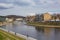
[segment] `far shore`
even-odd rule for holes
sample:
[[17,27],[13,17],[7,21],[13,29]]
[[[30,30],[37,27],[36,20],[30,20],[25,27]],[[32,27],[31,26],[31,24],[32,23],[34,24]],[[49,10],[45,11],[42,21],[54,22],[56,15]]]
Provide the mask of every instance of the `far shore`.
[[29,25],[33,26],[37,26],[42,27],[40,26],[45,27],[60,27],[60,26],[52,25],[41,25],[29,24]]
[[57,27],[55,28],[59,27],[60,27],[60,25],[50,25],[38,24],[32,23],[27,23],[27,25],[33,26],[42,27],[46,27],[49,28],[47,27],[52,28]]

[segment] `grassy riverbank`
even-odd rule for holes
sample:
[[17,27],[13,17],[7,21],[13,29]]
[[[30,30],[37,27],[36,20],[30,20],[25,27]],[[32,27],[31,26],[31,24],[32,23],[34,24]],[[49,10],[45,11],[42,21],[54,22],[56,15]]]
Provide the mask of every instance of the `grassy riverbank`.
[[27,22],[28,25],[35,26],[39,26],[50,27],[60,27],[60,22]]
[[0,40],[26,40],[22,38],[21,38],[9,33],[2,30],[0,30]]

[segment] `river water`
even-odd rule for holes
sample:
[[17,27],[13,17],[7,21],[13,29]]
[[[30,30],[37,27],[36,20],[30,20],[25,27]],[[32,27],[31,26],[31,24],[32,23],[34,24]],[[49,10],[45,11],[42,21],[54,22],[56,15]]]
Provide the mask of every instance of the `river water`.
[[60,40],[60,28],[49,28],[37,27],[26,25],[24,23],[20,22],[16,22],[14,23],[9,23],[5,26],[2,26],[2,28],[12,31],[16,32],[17,33],[24,34],[22,35],[27,35],[31,37],[36,38],[38,40]]

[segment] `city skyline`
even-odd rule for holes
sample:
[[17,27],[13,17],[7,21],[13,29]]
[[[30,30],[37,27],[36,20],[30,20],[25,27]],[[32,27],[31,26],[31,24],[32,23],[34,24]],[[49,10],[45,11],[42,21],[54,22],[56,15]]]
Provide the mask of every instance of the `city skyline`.
[[60,13],[60,0],[0,0],[0,15],[20,15],[25,16],[30,14],[39,13],[51,12],[55,13],[53,12]]

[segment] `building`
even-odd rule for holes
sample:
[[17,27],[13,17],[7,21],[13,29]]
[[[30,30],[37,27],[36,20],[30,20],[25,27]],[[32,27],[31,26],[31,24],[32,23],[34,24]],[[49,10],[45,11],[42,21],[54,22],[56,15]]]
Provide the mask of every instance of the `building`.
[[41,14],[37,14],[33,16],[27,16],[26,19],[27,21],[32,22],[41,22],[44,21],[42,22],[47,21],[60,21],[60,14],[53,14],[53,15],[48,12],[47,13]]
[[27,16],[26,19],[26,21],[33,22],[35,21],[35,16]]
[[51,20],[52,17],[48,12],[44,14],[37,14],[33,16],[27,16],[26,19],[27,21],[32,22],[36,22],[47,21]]
[[48,13],[43,14],[43,19],[44,21],[48,21],[52,19],[52,15],[47,12]]
[[52,20],[55,21],[60,21],[60,14],[53,14],[52,17],[51,22]]
[[52,14],[51,16],[48,12],[44,14],[40,14],[36,15],[35,20],[35,21],[39,22],[43,21],[47,21],[51,20],[52,16]]
[[43,21],[43,15],[41,14],[36,14],[35,16],[35,20],[36,22],[40,22]]

